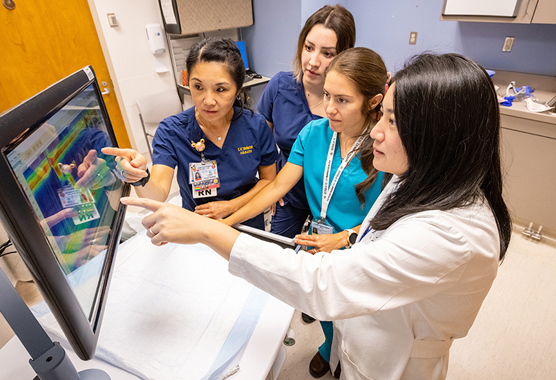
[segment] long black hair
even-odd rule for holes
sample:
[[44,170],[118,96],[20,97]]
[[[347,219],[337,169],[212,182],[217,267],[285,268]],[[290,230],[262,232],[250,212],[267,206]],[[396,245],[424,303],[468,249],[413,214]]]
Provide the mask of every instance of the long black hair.
[[502,196],[502,178],[500,154],[500,117],[496,92],[489,76],[483,68],[472,60],[457,54],[422,54],[410,60],[402,70],[396,73],[394,92],[394,112],[399,135],[408,158],[408,169],[400,178],[401,182],[397,191],[389,198],[370,224],[377,230],[386,229],[403,216],[427,210],[446,210],[466,206],[483,197],[488,203],[494,214],[500,237],[500,261],[504,256],[511,237],[511,217]]

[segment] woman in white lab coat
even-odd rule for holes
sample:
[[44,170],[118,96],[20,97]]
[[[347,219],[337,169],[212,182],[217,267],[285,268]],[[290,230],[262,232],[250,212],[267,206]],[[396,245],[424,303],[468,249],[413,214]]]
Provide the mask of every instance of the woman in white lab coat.
[[498,266],[508,247],[511,231],[511,220],[503,199],[499,147],[499,113],[495,90],[487,73],[473,61],[455,54],[418,56],[396,75],[394,84],[387,93],[383,105],[384,116],[370,133],[375,140],[373,165],[379,170],[395,175],[374,205],[361,228],[358,242],[349,250],[312,254],[294,252],[240,233],[216,221],[198,216],[176,207],[148,200],[123,199],[122,203],[143,206],[155,212],[143,221],[154,244],[162,244],[168,241],[187,244],[200,242],[208,245],[229,261],[229,271],[289,304],[322,320],[333,320],[342,379],[444,379],[447,373],[448,353],[453,340],[467,334],[496,275]]

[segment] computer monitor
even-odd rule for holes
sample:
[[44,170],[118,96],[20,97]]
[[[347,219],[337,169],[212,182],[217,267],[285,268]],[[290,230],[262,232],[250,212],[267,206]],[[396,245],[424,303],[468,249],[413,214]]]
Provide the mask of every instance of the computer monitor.
[[76,354],[83,360],[89,360],[94,356],[126,208],[119,201],[121,197],[129,194],[129,186],[117,178],[115,157],[103,155],[100,150],[105,146],[118,146],[92,67],[87,66],[53,85],[0,116],[0,220],[30,271],[44,299],[59,323]]
[[236,41],[236,44],[238,48],[240,51],[243,62],[246,70],[249,70],[249,66],[246,49],[244,41]]

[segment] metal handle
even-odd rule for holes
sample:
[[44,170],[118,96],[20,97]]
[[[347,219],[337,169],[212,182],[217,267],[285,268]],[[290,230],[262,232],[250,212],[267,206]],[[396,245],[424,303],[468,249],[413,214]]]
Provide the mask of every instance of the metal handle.
[[110,93],[110,90],[107,88],[102,89],[105,90],[100,94],[105,95],[106,95]]
[[526,10],[524,16],[528,15],[528,11],[530,3],[530,0],[528,0],[526,7]]

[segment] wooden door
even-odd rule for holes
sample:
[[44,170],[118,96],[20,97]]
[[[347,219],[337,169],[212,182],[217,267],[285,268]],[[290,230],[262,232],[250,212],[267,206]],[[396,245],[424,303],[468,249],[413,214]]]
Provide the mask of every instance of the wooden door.
[[[102,89],[107,88],[110,92],[104,98],[119,146],[130,147],[130,142],[115,94],[113,86],[88,4],[87,0],[64,0],[60,1],[40,0],[15,0],[15,9],[9,10],[0,4],[0,112],[5,111],[46,88],[52,84],[87,65],[92,65]],[[107,82],[104,87],[101,82]]]

